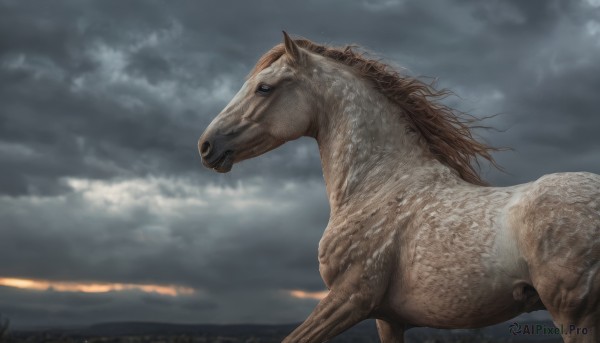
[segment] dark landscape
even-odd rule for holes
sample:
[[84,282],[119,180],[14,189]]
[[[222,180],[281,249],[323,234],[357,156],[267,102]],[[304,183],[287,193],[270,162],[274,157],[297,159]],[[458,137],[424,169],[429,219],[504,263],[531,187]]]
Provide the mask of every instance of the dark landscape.
[[[0,342],[7,343],[27,342],[36,343],[94,343],[105,342],[140,343],[144,342],[153,343],[256,343],[260,342],[269,343],[279,342],[299,324],[273,325],[192,325],[140,322],[124,322],[122,323],[101,323],[87,327],[64,329],[57,328],[45,329],[12,330],[8,329],[3,335],[0,330]],[[468,343],[472,342],[485,343],[513,342],[517,343],[526,342],[549,343],[562,342],[561,337],[554,335],[512,335],[508,330],[510,323],[503,323],[493,326],[476,330],[440,330],[425,328],[412,328],[407,333],[407,342],[442,343]],[[374,321],[370,320],[361,323],[350,330],[330,341],[334,343],[356,343],[379,342]],[[548,322],[538,322],[545,327],[552,324]]]

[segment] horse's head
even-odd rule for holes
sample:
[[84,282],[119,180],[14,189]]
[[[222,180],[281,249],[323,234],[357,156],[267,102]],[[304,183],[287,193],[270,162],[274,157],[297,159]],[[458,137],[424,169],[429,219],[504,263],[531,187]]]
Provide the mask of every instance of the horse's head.
[[310,134],[315,112],[315,106],[313,100],[314,92],[302,71],[306,69],[309,55],[304,51],[284,32],[284,43],[285,51],[282,56],[267,67],[252,75],[244,84],[237,94],[224,109],[209,125],[198,141],[198,147],[204,165],[219,172],[227,172],[231,170],[233,163],[258,156],[279,146],[288,141]]

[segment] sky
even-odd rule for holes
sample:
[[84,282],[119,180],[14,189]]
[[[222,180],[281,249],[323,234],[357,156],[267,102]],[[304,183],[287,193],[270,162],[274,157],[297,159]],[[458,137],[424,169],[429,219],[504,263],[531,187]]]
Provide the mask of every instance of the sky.
[[505,173],[482,164],[484,178],[497,187],[532,181],[547,173],[574,171],[600,172],[600,0],[562,1],[410,1],[406,0],[336,1],[17,1],[0,0],[0,314],[18,327],[85,324],[109,321],[158,321],[184,323],[286,323],[303,321],[326,290],[318,272],[317,246],[330,215],[316,141],[303,137],[263,156],[240,163],[229,174],[218,174],[203,167],[197,151],[197,140],[207,125],[231,99],[260,55],[283,40],[281,30],[322,43],[335,45],[358,44],[410,76],[437,78],[439,87],[453,90],[457,96],[445,100],[446,104],[479,117],[497,115],[481,123],[497,130],[476,131],[482,141],[514,150],[493,153]]

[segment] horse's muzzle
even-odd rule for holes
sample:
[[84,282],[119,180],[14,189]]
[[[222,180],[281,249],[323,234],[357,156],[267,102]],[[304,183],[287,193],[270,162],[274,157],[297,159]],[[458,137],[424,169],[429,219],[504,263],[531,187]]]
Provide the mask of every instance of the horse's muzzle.
[[209,168],[221,173],[225,173],[230,171],[232,167],[233,163],[233,151],[229,150],[219,151],[218,146],[218,139],[199,139],[198,146],[199,152],[202,158],[202,162],[205,167]]

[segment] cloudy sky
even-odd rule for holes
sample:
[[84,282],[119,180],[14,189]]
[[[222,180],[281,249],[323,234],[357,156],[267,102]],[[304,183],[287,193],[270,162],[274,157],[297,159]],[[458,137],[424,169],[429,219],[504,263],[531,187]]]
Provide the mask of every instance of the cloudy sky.
[[301,321],[311,310],[324,287],[318,273],[317,246],[329,213],[316,142],[302,138],[259,158],[236,165],[231,173],[221,176],[202,167],[196,141],[210,120],[228,103],[259,56],[281,40],[281,29],[329,45],[359,44],[414,76],[439,77],[439,85],[459,94],[446,103],[478,116],[500,114],[484,122],[499,130],[479,132],[481,138],[494,145],[515,148],[494,155],[507,173],[482,166],[485,179],[498,186],[531,181],[544,174],[565,171],[600,171],[600,1],[411,1],[405,0],[365,1],[34,1],[0,1],[0,313],[11,319],[14,326],[83,324],[102,321],[136,320],[193,323],[284,323]]

